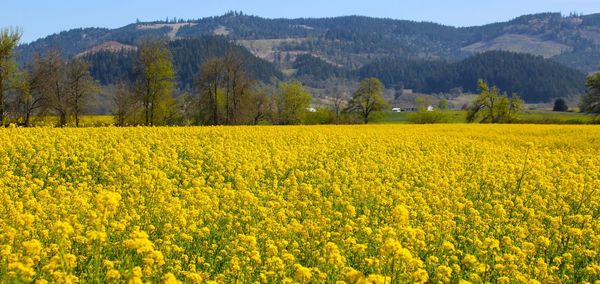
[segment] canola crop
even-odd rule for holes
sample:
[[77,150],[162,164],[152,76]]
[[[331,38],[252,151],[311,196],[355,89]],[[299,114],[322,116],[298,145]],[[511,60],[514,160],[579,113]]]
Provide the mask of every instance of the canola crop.
[[430,126],[385,126],[125,128],[68,129],[0,129],[0,283],[100,283],[104,282],[155,283],[413,283],[599,283],[600,274],[600,128],[591,126],[440,125]]

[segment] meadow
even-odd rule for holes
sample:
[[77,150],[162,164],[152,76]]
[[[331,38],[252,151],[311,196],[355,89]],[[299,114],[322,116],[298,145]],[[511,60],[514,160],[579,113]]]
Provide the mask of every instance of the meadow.
[[588,126],[524,125],[427,125],[210,127],[54,128],[0,128],[0,282],[11,283],[101,283],[105,282],[220,283],[409,283],[598,283],[600,274],[600,127]]

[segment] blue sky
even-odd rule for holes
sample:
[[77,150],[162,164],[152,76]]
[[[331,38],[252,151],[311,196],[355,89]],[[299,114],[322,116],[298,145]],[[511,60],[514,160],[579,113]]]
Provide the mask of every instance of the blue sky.
[[148,21],[175,17],[187,19],[193,19],[224,14],[228,11],[235,10],[254,15],[271,18],[322,17],[349,15],[361,15],[434,22],[456,26],[470,26],[508,20],[521,15],[542,12],[562,12],[566,14],[573,12],[588,14],[600,12],[600,0],[418,0],[414,1],[402,0],[301,0],[297,1],[275,0],[223,0],[215,1],[193,0],[52,0],[2,0],[2,10],[0,14],[0,27],[13,26],[21,27],[24,31],[23,42],[28,42],[61,31],[81,27],[99,27],[116,28],[133,22],[137,19]]

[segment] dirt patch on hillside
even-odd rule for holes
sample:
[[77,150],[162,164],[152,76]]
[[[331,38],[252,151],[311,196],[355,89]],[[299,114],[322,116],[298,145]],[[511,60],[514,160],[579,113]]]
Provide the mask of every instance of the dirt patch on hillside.
[[160,29],[166,27],[172,28],[171,29],[171,31],[167,33],[167,36],[172,40],[176,39],[177,38],[177,34],[180,28],[182,27],[189,26],[194,26],[198,24],[196,23],[175,23],[173,24],[141,24],[137,25],[137,29],[143,30],[146,29]]

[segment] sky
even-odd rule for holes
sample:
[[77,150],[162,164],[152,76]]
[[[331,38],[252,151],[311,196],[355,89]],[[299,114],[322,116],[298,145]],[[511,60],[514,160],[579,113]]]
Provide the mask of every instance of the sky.
[[247,14],[270,18],[329,17],[349,15],[357,15],[432,22],[455,26],[470,26],[510,20],[521,15],[544,12],[561,12],[566,15],[572,12],[587,14],[600,13],[600,0],[410,0],[301,0],[297,1],[275,0],[222,0],[216,1],[194,0],[20,0],[2,0],[2,7],[0,11],[0,27],[19,27],[24,31],[22,42],[29,42],[58,32],[75,28],[96,27],[116,28],[135,22],[137,18],[141,21],[162,20],[168,18],[196,19],[205,17],[222,15],[229,11],[241,11]]

